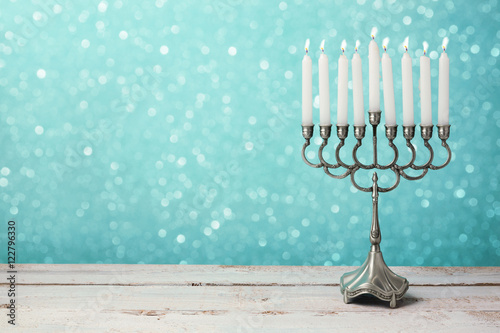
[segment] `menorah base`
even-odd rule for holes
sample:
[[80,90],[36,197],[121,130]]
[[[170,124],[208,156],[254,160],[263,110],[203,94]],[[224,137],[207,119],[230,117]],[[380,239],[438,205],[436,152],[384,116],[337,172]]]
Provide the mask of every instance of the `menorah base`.
[[409,285],[407,279],[392,272],[386,264],[381,253],[378,249],[375,250],[371,249],[364,264],[354,271],[344,274],[340,280],[340,290],[344,297],[344,301],[347,305],[352,299],[362,295],[372,295],[384,301],[390,301],[390,308],[396,308],[396,301],[401,299],[408,289]]

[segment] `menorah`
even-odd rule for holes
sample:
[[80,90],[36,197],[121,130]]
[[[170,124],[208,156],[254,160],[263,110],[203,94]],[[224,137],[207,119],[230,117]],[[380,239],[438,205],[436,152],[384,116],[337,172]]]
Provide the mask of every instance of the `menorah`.
[[[371,192],[373,208],[370,236],[371,248],[366,261],[358,269],[344,274],[340,280],[340,289],[345,303],[349,303],[352,299],[362,295],[372,295],[384,301],[390,301],[390,308],[396,307],[397,301],[401,299],[408,289],[409,285],[407,279],[392,272],[384,261],[380,248],[381,236],[378,215],[378,197],[380,192],[390,192],[398,186],[402,177],[408,180],[418,180],[423,178],[427,173],[429,169],[436,170],[443,168],[450,162],[452,156],[450,148],[446,142],[450,133],[450,125],[437,125],[439,138],[448,155],[447,160],[441,165],[437,166],[433,165],[434,152],[429,141],[432,136],[433,126],[421,126],[421,136],[429,153],[429,160],[420,166],[415,164],[417,152],[411,141],[415,135],[415,126],[403,126],[403,134],[407,146],[411,152],[411,159],[404,165],[398,164],[399,152],[393,140],[397,137],[397,125],[391,126],[385,126],[385,134],[388,140],[388,144],[395,154],[393,159],[388,165],[379,165],[377,157],[378,153],[377,142],[377,127],[380,123],[381,111],[369,111],[369,121],[373,129],[373,163],[368,165],[361,163],[358,158],[358,151],[362,144],[365,133],[366,125],[354,126],[354,135],[357,142],[353,148],[352,155],[354,163],[350,165],[343,162],[340,156],[340,151],[344,147],[348,132],[349,125],[337,126],[337,136],[340,141],[335,150],[336,164],[329,164],[323,157],[323,152],[331,135],[331,125],[320,126],[320,135],[323,141],[318,150],[319,163],[315,164],[310,162],[306,156],[306,150],[313,135],[314,125],[302,125],[302,132],[305,142],[302,149],[302,157],[306,164],[314,168],[322,168],[327,175],[336,179],[342,179],[350,176],[353,186],[362,192]],[[388,187],[379,187],[377,173],[373,173],[372,180],[374,184],[370,187],[362,187],[356,183],[355,174],[359,169],[372,170],[392,170],[396,178],[394,184]],[[346,170],[343,174],[335,175],[329,171],[341,168]],[[409,168],[421,173],[415,177],[406,173]]]

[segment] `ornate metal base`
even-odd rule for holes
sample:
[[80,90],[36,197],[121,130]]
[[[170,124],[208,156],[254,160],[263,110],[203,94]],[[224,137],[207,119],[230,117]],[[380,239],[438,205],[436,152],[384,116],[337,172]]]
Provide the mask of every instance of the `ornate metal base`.
[[372,295],[384,301],[390,301],[390,308],[396,308],[396,301],[401,299],[408,289],[409,285],[407,279],[396,274],[391,271],[384,261],[382,254],[377,246],[374,250],[373,246],[364,264],[354,271],[344,274],[340,280],[340,290],[344,297],[344,302],[347,304],[355,297],[366,294]]

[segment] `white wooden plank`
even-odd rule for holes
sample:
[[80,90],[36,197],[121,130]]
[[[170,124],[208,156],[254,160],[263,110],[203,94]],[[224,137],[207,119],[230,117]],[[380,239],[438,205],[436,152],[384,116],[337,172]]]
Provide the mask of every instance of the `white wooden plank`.
[[[394,271],[410,279],[410,289],[396,309],[390,309],[387,303],[369,299],[347,305],[343,303],[338,284],[339,276],[353,267],[220,266],[119,265],[18,265],[18,321],[23,332],[54,332],[58,331],[81,332],[301,332],[363,331],[384,332],[390,331],[453,332],[477,331],[497,333],[500,329],[500,280],[498,267],[471,268],[467,267],[394,267]],[[0,292],[0,316],[5,318],[6,294]],[[6,320],[0,320],[0,331],[7,327]],[[6,271],[6,265],[1,265],[0,269]],[[7,284],[0,282],[0,289]]]
[[[342,274],[356,268],[345,266],[313,266],[309,267],[299,266],[227,266],[193,265],[47,265],[27,264],[17,266],[19,283],[27,284],[84,284],[163,285],[283,285],[326,285],[337,286]],[[500,284],[500,269],[496,267],[391,267],[393,271],[407,278],[411,285],[496,285]],[[6,270],[6,265],[0,265],[0,270]]]
[[327,315],[317,316],[306,313],[291,313],[280,315],[257,315],[234,311],[230,316],[225,316],[206,314],[196,315],[173,313],[158,316],[145,314],[138,316],[120,313],[113,313],[101,312],[89,317],[66,315],[60,318],[53,318],[52,312],[45,310],[39,312],[28,321],[23,321],[18,328],[23,332],[167,332],[342,332],[446,332],[454,333],[459,332],[499,332],[498,315],[491,316],[488,312],[446,312],[442,311],[393,314],[367,313],[360,314],[351,312],[341,313],[333,312]]
[[312,286],[293,287],[289,286],[276,287],[260,286],[201,286],[197,287],[159,286],[20,286],[19,304],[34,309],[45,307],[74,309],[83,307],[91,309],[100,304],[104,304],[109,311],[151,311],[165,309],[172,311],[190,311],[201,312],[205,311],[226,312],[236,309],[255,312],[276,311],[288,313],[309,311],[324,315],[332,311],[353,312],[383,312],[404,310],[408,309],[430,311],[438,310],[489,311],[500,311],[500,287],[418,287],[412,287],[398,304],[399,308],[395,310],[389,308],[389,303],[367,298],[351,304],[344,304],[338,287]]
[[19,302],[19,321],[25,329],[41,327],[48,330],[69,326],[83,330],[108,331],[155,331],[167,327],[184,331],[239,331],[243,332],[264,331],[293,331],[297,332],[324,331],[333,328],[343,331],[347,329],[364,330],[375,325],[377,331],[406,331],[411,327],[423,331],[461,332],[468,328],[483,332],[500,328],[500,287],[450,287],[448,292],[442,294],[436,291],[437,287],[414,287],[397,309],[390,309],[387,304],[368,300],[348,305],[343,303],[336,287],[312,286],[293,287],[233,286],[178,287],[174,286],[24,286]]

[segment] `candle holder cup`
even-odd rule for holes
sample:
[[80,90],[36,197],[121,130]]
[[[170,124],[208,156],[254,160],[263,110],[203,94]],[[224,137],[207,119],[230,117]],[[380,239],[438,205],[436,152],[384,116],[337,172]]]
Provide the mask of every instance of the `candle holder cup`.
[[[433,165],[434,152],[429,142],[432,136],[433,126],[421,126],[421,136],[429,153],[429,158],[427,162],[421,165],[415,165],[416,149],[411,141],[415,135],[415,126],[403,126],[403,135],[411,154],[410,161],[403,165],[398,164],[399,150],[393,142],[397,135],[397,126],[386,126],[385,132],[389,147],[393,150],[394,158],[389,164],[384,165],[378,164],[377,151],[377,128],[380,122],[381,111],[369,111],[369,120],[373,130],[373,163],[368,165],[361,163],[358,159],[357,153],[365,136],[365,126],[354,126],[354,135],[357,141],[352,152],[354,164],[346,164],[340,157],[340,151],[345,145],[345,140],[348,135],[348,125],[337,126],[337,136],[340,141],[335,150],[336,164],[330,164],[323,157],[323,151],[327,145],[331,132],[331,125],[320,126],[321,137],[323,141],[318,150],[319,163],[311,163],[306,156],[306,150],[313,135],[314,125],[302,126],[302,132],[306,141],[302,149],[302,157],[305,163],[314,168],[322,168],[327,175],[335,179],[342,179],[349,176],[354,187],[363,192],[372,192],[372,221],[369,236],[371,247],[366,260],[358,269],[344,274],[340,280],[340,290],[346,303],[361,295],[369,294],[389,303],[391,308],[396,307],[397,300],[401,299],[410,286],[407,279],[392,272],[385,262],[380,249],[381,235],[378,216],[378,201],[379,193],[390,192],[398,186],[402,177],[408,180],[418,180],[423,178],[429,170],[438,170],[449,164],[452,156],[451,150],[446,141],[449,137],[450,131],[450,125],[438,125],[438,135],[442,142],[442,146],[446,149],[448,156],[445,162],[438,166]],[[372,173],[372,187],[362,187],[356,183],[355,174],[359,169],[370,170],[391,170],[396,176],[395,182],[389,187],[378,187],[378,177],[376,172]],[[410,168],[421,173],[416,176],[411,176],[406,173]],[[331,173],[336,169],[346,170],[342,174],[338,175]]]

